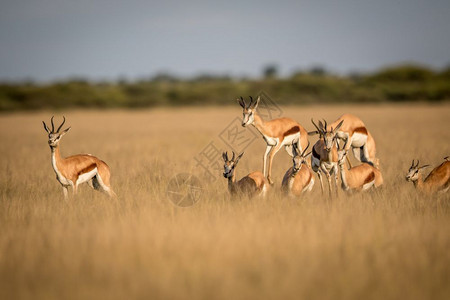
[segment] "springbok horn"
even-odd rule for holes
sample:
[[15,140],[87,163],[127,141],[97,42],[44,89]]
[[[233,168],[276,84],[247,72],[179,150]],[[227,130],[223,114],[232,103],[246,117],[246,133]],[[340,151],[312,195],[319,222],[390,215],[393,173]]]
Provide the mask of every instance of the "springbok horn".
[[232,151],[233,155],[231,160],[234,161],[235,161],[235,155],[234,151]]
[[310,142],[308,140],[308,145],[307,146],[302,153],[301,156],[305,156],[304,155],[309,147],[310,146]]
[[325,128],[324,126],[324,131],[327,131],[327,122],[324,118],[323,120],[325,125],[324,124]]
[[58,128],[56,132],[57,133],[59,133],[60,129],[61,129],[65,122],[65,118],[63,115],[63,122],[61,124]]
[[313,120],[313,118],[311,118],[311,121],[318,131],[321,132],[321,130],[319,128]]
[[52,131],[50,132],[54,133],[54,125],[53,121],[54,117],[53,115],[51,119]]
[[239,103],[241,106],[241,107],[245,109],[246,108],[246,104],[242,96],[241,95],[239,102]]
[[253,100],[252,96],[249,96],[250,100],[249,108],[251,108],[253,105],[254,100]]

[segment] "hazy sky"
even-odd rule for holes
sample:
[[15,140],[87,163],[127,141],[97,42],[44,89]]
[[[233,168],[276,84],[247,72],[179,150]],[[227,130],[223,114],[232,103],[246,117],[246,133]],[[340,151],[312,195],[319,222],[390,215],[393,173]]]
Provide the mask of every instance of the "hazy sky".
[[92,0],[2,0],[0,6],[0,80],[14,80],[26,78],[43,81],[79,76],[91,79],[116,79],[120,76],[130,79],[149,76],[157,72],[168,72],[184,76],[190,76],[205,72],[221,74],[258,76],[265,64],[276,63],[283,74],[288,74],[296,69],[322,65],[336,72],[369,71],[390,64],[404,62],[419,62],[439,69],[450,64],[450,0],[352,0],[258,1],[230,0],[221,2],[188,0],[184,1]]

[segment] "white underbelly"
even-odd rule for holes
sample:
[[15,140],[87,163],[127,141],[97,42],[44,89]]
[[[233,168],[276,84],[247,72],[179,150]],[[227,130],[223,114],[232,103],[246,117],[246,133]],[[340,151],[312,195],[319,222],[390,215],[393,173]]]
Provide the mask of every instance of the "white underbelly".
[[372,187],[374,185],[375,181],[375,180],[372,181],[363,185],[362,190],[365,191]]
[[352,147],[357,147],[357,148],[361,147],[365,145],[367,141],[367,135],[358,133],[354,133],[352,137]]
[[294,133],[296,134],[289,135],[285,137],[283,141],[283,145],[292,145],[293,140],[294,141],[298,141],[298,140],[300,136],[300,134],[298,133]]
[[76,183],[77,183],[77,185],[88,181],[94,177],[97,173],[97,168],[94,168],[94,169],[86,173],[84,173],[80,175],[79,176]]

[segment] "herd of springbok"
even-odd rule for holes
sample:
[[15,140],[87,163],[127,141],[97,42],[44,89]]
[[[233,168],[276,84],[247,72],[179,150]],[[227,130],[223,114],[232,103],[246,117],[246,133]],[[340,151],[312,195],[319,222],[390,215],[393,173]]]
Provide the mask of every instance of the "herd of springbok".
[[[349,192],[363,191],[380,187],[383,183],[383,178],[379,168],[379,161],[376,157],[376,147],[374,139],[361,119],[351,114],[345,114],[329,125],[325,120],[316,122],[311,121],[316,130],[308,132],[304,127],[294,120],[289,118],[280,118],[264,121],[256,111],[260,100],[259,96],[255,101],[251,96],[248,105],[241,96],[238,101],[243,110],[242,126],[253,125],[260,133],[267,145],[263,158],[263,172],[258,171],[252,172],[236,181],[235,169],[244,152],[237,155],[233,152],[230,160],[227,152],[223,152],[224,168],[223,176],[228,179],[228,190],[232,196],[243,196],[251,198],[257,196],[264,197],[273,184],[271,175],[273,157],[284,146],[286,151],[293,159],[293,166],[287,170],[282,180],[281,189],[287,196],[300,197],[303,193],[311,191],[315,183],[314,174],[316,172],[320,182],[322,194],[325,193],[322,178],[324,174],[327,179],[329,196],[333,195],[332,180],[336,195],[338,195],[338,176],[340,175],[342,190]],[[52,130],[43,122],[44,128],[48,135],[48,143],[50,147],[52,165],[58,181],[62,186],[65,198],[68,198],[68,188],[72,187],[74,196],[79,185],[86,182],[93,188],[103,192],[112,197],[116,196],[110,185],[110,169],[105,162],[89,154],[80,154],[62,158],[59,147],[60,139],[69,131],[70,127],[60,132],[65,122],[65,117],[56,132],[52,116],[51,120]],[[450,160],[447,155],[442,164],[433,169],[424,180],[420,171],[424,169],[429,165],[420,166],[414,159],[406,177],[406,181],[412,181],[417,190],[428,193],[446,193],[450,187]],[[352,166],[348,157],[349,149],[360,163],[356,166]],[[310,143],[307,136],[319,135],[319,139],[314,144],[309,152]],[[311,154],[311,160],[306,160]]]

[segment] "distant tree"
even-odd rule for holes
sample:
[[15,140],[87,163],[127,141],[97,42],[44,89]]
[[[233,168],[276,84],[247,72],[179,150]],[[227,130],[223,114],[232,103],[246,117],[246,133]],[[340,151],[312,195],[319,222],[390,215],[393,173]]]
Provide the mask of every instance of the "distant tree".
[[263,70],[263,74],[264,78],[273,78],[277,77],[278,73],[278,66],[274,64],[270,64],[272,65],[267,65]]
[[150,79],[155,82],[175,82],[177,81],[177,77],[168,73],[164,72],[160,72],[162,73],[158,73],[152,77],[154,78]]
[[393,66],[382,69],[374,74],[370,76],[370,79],[377,81],[387,81],[394,82],[392,81],[401,82],[412,82],[425,81],[431,79],[434,75],[434,71],[427,67],[418,65],[410,64],[401,65]]
[[321,66],[313,66],[309,71],[310,74],[316,76],[323,76],[327,75],[327,71],[325,67]]

